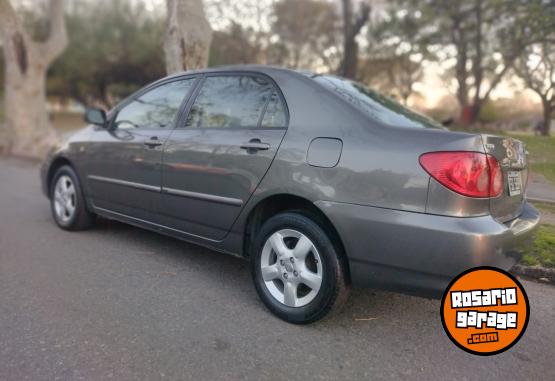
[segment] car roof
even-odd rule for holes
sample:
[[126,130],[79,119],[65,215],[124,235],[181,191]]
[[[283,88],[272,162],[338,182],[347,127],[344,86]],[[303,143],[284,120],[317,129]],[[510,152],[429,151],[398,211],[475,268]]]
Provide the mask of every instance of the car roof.
[[239,72],[243,71],[248,72],[257,72],[270,75],[278,73],[290,74],[296,76],[301,75],[309,77],[315,75],[312,72],[303,70],[295,70],[276,66],[251,64],[244,64],[242,65],[230,65],[215,67],[192,70],[182,72],[171,75],[165,78],[165,79],[178,77],[186,75],[197,74],[213,73],[234,71]]

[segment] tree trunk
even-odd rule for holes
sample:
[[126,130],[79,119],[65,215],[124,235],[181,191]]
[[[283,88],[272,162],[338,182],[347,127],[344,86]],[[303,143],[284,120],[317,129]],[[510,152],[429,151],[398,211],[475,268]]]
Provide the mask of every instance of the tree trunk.
[[481,105],[481,90],[484,71],[483,67],[482,50],[482,0],[476,0],[475,8],[476,24],[475,50],[473,62],[472,67],[474,79],[474,94],[472,108],[472,118],[471,122],[473,123],[477,120],[480,113]]
[[482,100],[478,99],[473,102],[469,107],[470,107],[470,115],[469,124],[473,124],[477,122],[479,118],[482,108]]
[[542,136],[550,136],[550,128],[552,115],[553,107],[552,103],[548,100],[542,100],[543,112],[543,127],[541,132]]
[[370,13],[370,6],[366,3],[362,3],[359,15],[353,22],[353,12],[351,0],[342,0],[343,14],[343,31],[344,37],[343,45],[344,55],[339,72],[344,77],[352,79],[356,79],[358,62],[358,45],[356,38],[366,23],[368,22]]
[[11,154],[30,157],[43,157],[57,141],[57,135],[50,123],[47,107],[45,88],[46,71],[42,67],[29,68],[25,76],[18,78],[11,78],[9,73],[13,71],[12,64],[7,64],[7,72],[5,93],[6,125],[8,134],[7,151]]
[[343,77],[352,79],[356,79],[358,63],[358,44],[354,37],[349,37],[347,41],[345,42],[344,47],[345,52],[344,59],[342,75]]
[[463,124],[467,124],[469,117],[467,80],[468,76],[467,61],[467,51],[468,45],[464,28],[461,25],[461,20],[459,15],[454,15],[452,18],[451,39],[452,42],[455,47],[456,51],[455,77],[457,84],[456,96],[461,110],[461,115],[460,119]]
[[46,73],[51,62],[61,54],[67,44],[67,36],[65,26],[63,6],[63,0],[50,0],[50,36],[46,41],[42,42],[33,41],[23,28],[9,0],[0,0],[0,17],[5,65],[5,121],[0,138],[0,150],[6,153],[29,157],[43,157],[57,140],[57,135],[51,126],[47,110],[46,90]]
[[483,40],[482,31],[483,24],[482,23],[482,0],[476,0],[475,3],[474,11],[476,19],[476,34],[474,42],[475,48],[474,57],[472,61],[473,82],[474,90],[474,94],[470,108],[470,115],[469,124],[474,124],[479,118],[482,106],[481,92],[484,70],[482,60],[482,44]]
[[210,45],[212,38],[212,30],[206,18],[203,6],[202,0],[166,0],[167,10],[167,18],[166,33],[164,45],[167,73],[171,74],[188,70],[206,67],[208,63]]

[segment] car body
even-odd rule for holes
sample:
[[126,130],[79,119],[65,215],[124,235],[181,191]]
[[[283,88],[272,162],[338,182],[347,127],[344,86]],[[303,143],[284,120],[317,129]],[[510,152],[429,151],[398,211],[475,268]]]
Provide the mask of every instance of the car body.
[[[453,277],[469,268],[486,265],[509,269],[518,258],[519,247],[526,244],[539,220],[539,213],[525,199],[525,188],[528,176],[525,149],[522,143],[512,138],[450,131],[355,83],[331,76],[321,76],[273,67],[246,65],[188,72],[163,79],[137,92],[108,113],[106,126],[91,125],[75,134],[47,158],[41,173],[44,192],[50,197],[54,175],[60,166],[71,165],[79,179],[87,208],[95,214],[152,230],[227,253],[247,258],[252,255],[252,244],[263,223],[277,213],[292,210],[305,210],[316,216],[345,260],[345,279],[354,286],[379,287],[422,295],[439,296]],[[421,164],[422,156],[431,152],[471,152],[496,158],[500,164],[503,189],[497,197],[469,197],[449,189],[432,176]],[[165,101],[182,93],[183,99],[167,111],[172,114],[171,123],[139,123],[126,119],[140,118],[141,107],[157,108],[155,92],[165,87]],[[508,185],[509,172],[521,180],[520,194],[509,196]]]

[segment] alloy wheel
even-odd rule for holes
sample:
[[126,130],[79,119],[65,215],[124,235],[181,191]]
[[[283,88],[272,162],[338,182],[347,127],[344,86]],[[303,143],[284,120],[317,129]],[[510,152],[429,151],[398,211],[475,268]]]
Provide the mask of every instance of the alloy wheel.
[[271,234],[265,243],[262,252],[260,264],[262,277],[266,288],[276,300],[289,307],[303,307],[315,299],[322,285],[323,271],[321,258],[313,242],[305,235],[298,231],[290,229],[282,229]]
[[54,207],[56,215],[60,222],[65,223],[69,222],[74,216],[76,209],[76,191],[75,186],[71,178],[66,175],[61,175],[57,181],[54,189],[54,193],[53,197],[54,201]]

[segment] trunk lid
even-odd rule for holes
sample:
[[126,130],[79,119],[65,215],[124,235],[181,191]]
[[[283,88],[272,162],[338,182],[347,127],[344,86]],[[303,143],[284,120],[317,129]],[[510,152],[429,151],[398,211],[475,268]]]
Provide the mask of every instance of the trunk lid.
[[502,194],[495,198],[490,198],[490,211],[493,217],[502,222],[505,222],[515,218],[520,214],[525,200],[525,193],[528,180],[528,167],[526,151],[524,143],[511,137],[504,137],[484,134],[482,137],[484,144],[485,152],[493,156],[499,161],[503,174],[503,179],[504,185]]

